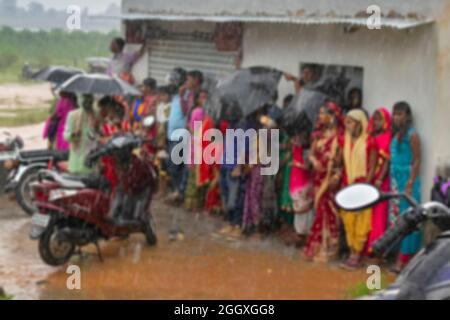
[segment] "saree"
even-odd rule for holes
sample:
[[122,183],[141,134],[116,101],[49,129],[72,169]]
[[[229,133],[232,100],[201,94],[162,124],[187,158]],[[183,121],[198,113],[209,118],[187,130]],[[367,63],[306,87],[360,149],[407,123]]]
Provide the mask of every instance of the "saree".
[[[377,155],[376,166],[374,178],[374,182],[381,179],[382,169],[386,162],[386,161],[390,161],[391,128],[391,117],[389,111],[383,107],[377,110],[383,119],[383,132],[375,136],[373,134],[373,126],[374,116],[372,116],[369,122],[368,129],[369,134],[371,134],[372,143]],[[371,245],[385,233],[388,223],[389,201],[384,201],[379,203],[372,208],[372,226],[367,245],[368,251],[371,252]],[[381,183],[380,191],[385,193],[390,191],[390,181],[389,174],[387,174]]]
[[338,222],[338,211],[336,207],[334,199],[336,191],[331,189],[329,185],[330,180],[339,148],[338,135],[330,137],[325,137],[321,136],[314,139],[312,153],[321,164],[324,170],[313,172],[314,200],[314,205],[315,215],[305,248],[305,255],[310,258],[315,258],[316,260],[325,262],[335,257],[337,253],[337,248],[339,235]]
[[[313,204],[313,186],[310,172],[303,168],[292,166],[289,184],[289,190],[293,203],[293,208],[295,216],[294,220],[294,224],[297,234],[304,235],[308,233],[312,219],[313,211],[312,212]],[[292,149],[293,161],[305,166],[306,162],[306,150],[299,144],[294,144]]]
[[194,152],[202,152],[202,150],[195,150],[194,145],[203,142],[195,139],[202,139],[202,127],[196,128],[195,126],[195,122],[201,122],[204,117],[204,110],[200,107],[198,107],[193,110],[189,124],[189,128],[192,133],[191,138],[191,156],[190,160],[188,177],[187,181],[187,185],[184,197],[184,205],[185,209],[190,210],[197,210],[202,208],[204,201],[205,188],[201,187],[198,182],[199,178],[199,172],[200,164],[194,164],[195,155]]
[[[346,181],[348,185],[358,182],[366,181],[368,173],[368,156],[370,148],[369,137],[367,131],[368,122],[365,113],[357,108],[349,112],[347,116],[360,123],[362,127],[362,132],[353,144],[351,134],[347,131],[345,135],[344,144],[344,161]],[[372,209],[369,208],[364,210],[353,212],[342,210],[340,214],[343,222],[346,235],[347,244],[352,251],[358,253],[362,252],[366,244],[371,227]]]
[[343,120],[341,108],[336,104],[332,102],[327,102],[324,106],[328,111],[329,114],[334,114],[336,125],[336,133],[331,136],[326,136],[323,124],[318,121],[312,135],[313,140],[311,153],[320,164],[322,170],[313,170],[314,206],[315,213],[314,218],[304,251],[305,257],[323,262],[336,258],[338,252],[339,230],[338,210],[336,206],[334,198],[337,191],[329,185],[332,175],[340,171],[339,164],[339,157],[342,139],[343,124]]
[[291,196],[289,191],[289,187],[291,172],[291,166],[288,165],[292,160],[292,152],[290,147],[288,149],[289,137],[286,133],[282,131],[280,137],[280,145],[286,145],[286,148],[280,149],[280,159],[282,164],[280,168],[280,190],[278,200],[279,211],[279,215],[282,220],[289,225],[293,225],[294,215],[292,214],[293,210],[293,204]]
[[250,172],[247,177],[246,181],[245,190],[250,192],[245,192],[244,208],[243,215],[243,228],[252,227],[256,227],[259,222],[260,214],[262,207],[262,199],[263,177],[260,172],[260,165],[256,165],[252,167]]
[[[55,149],[61,151],[65,151],[69,149],[69,143],[64,137],[64,130],[66,123],[68,115],[71,111],[77,109],[73,99],[65,96],[61,96],[56,105],[55,110],[55,115],[57,119],[56,131],[55,138]],[[46,122],[44,129],[43,138],[49,138],[52,124],[52,116]]]

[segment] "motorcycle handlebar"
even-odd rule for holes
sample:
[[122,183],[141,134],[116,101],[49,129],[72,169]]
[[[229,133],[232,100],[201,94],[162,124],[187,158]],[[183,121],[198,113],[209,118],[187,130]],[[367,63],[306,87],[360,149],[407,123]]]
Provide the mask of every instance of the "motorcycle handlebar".
[[97,160],[101,157],[107,152],[106,148],[100,148],[99,150],[92,152],[86,156],[85,164],[88,168],[92,168]]
[[415,209],[411,209],[404,214],[398,217],[393,226],[389,229],[386,232],[383,236],[372,245],[372,249],[375,254],[383,254],[387,250],[393,246],[396,242],[412,232],[418,227],[419,223],[423,221],[424,217],[420,210]]

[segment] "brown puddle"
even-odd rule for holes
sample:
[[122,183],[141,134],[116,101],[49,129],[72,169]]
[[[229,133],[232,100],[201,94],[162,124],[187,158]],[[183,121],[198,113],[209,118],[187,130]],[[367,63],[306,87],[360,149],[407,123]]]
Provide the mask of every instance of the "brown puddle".
[[[277,240],[238,240],[230,242],[218,237],[212,237],[211,230],[218,230],[217,218],[196,219],[190,213],[183,213],[182,225],[186,225],[184,241],[169,242],[167,235],[171,220],[170,213],[163,217],[159,217],[158,229],[159,241],[156,247],[151,248],[146,245],[144,237],[140,235],[133,235],[129,239],[105,242],[101,244],[104,261],[100,263],[93,245],[83,249],[84,257],[75,256],[69,263],[79,265],[81,270],[81,290],[68,290],[65,284],[69,276],[65,271],[67,267],[52,268],[47,266],[39,259],[36,242],[28,240],[27,235],[29,224],[25,217],[18,220],[8,220],[10,229],[0,237],[0,242],[2,246],[8,243],[0,252],[0,258],[9,260],[0,268],[0,284],[3,277],[7,277],[5,288],[17,298],[46,299],[343,299],[348,298],[348,291],[365,282],[368,276],[364,270],[349,272],[341,270],[337,266],[305,262],[300,259],[298,250],[287,248]],[[155,204],[155,214],[174,211],[160,204]],[[11,231],[11,224],[16,224],[16,230]],[[6,227],[3,219],[1,229]]]

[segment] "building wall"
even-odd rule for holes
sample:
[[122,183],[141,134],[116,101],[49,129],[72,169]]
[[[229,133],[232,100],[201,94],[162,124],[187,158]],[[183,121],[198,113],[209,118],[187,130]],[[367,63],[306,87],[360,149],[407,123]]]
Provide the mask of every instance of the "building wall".
[[445,10],[443,10],[441,17],[435,26],[438,49],[438,57],[436,64],[438,84],[437,88],[438,92],[437,97],[435,122],[433,123],[436,133],[434,136],[433,145],[437,159],[442,164],[450,165],[450,87],[450,1],[447,0],[447,6]]
[[[423,193],[425,199],[429,197],[429,192],[435,169],[437,150],[433,144],[438,133],[443,133],[444,123],[438,129],[434,126],[442,113],[448,113],[450,108],[448,104],[443,104],[437,107],[436,66],[437,51],[435,37],[435,28],[432,24],[408,30],[395,30],[391,29],[375,30],[361,29],[353,33],[345,33],[343,26],[302,26],[282,24],[246,24],[244,35],[244,53],[243,66],[260,65],[268,65],[298,75],[300,62],[352,65],[364,67],[364,107],[370,111],[384,105],[390,109],[395,102],[402,100],[408,101],[413,109],[416,125],[423,142],[423,150],[424,160],[422,165]],[[282,80],[280,87],[280,97],[293,92],[293,85]],[[440,77],[449,79],[450,75],[448,71]],[[444,100],[448,101],[448,91]]]

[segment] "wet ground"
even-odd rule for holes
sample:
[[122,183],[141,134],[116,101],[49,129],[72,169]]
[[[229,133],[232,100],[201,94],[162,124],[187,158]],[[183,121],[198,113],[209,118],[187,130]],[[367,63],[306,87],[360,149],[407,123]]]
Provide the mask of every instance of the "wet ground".
[[[333,266],[302,261],[296,248],[287,246],[274,236],[264,239],[241,239],[225,238],[216,234],[224,222],[218,217],[207,217],[164,205],[161,201],[154,201],[153,207],[158,229],[158,243],[156,247],[147,247],[143,235],[136,234],[125,240],[102,242],[100,247],[105,261],[100,262],[93,247],[84,247],[82,257],[76,256],[69,262],[81,268],[81,290],[68,290],[66,284],[68,276],[65,267],[48,267],[40,260],[37,249],[37,242],[28,239],[29,218],[12,202],[3,195],[0,199],[0,285],[9,293],[20,299],[343,299],[348,298],[349,290],[365,282],[368,276],[365,271],[347,272]],[[168,232],[173,222],[172,217],[178,211],[179,223],[185,234],[185,239],[173,242],[169,241]]]

